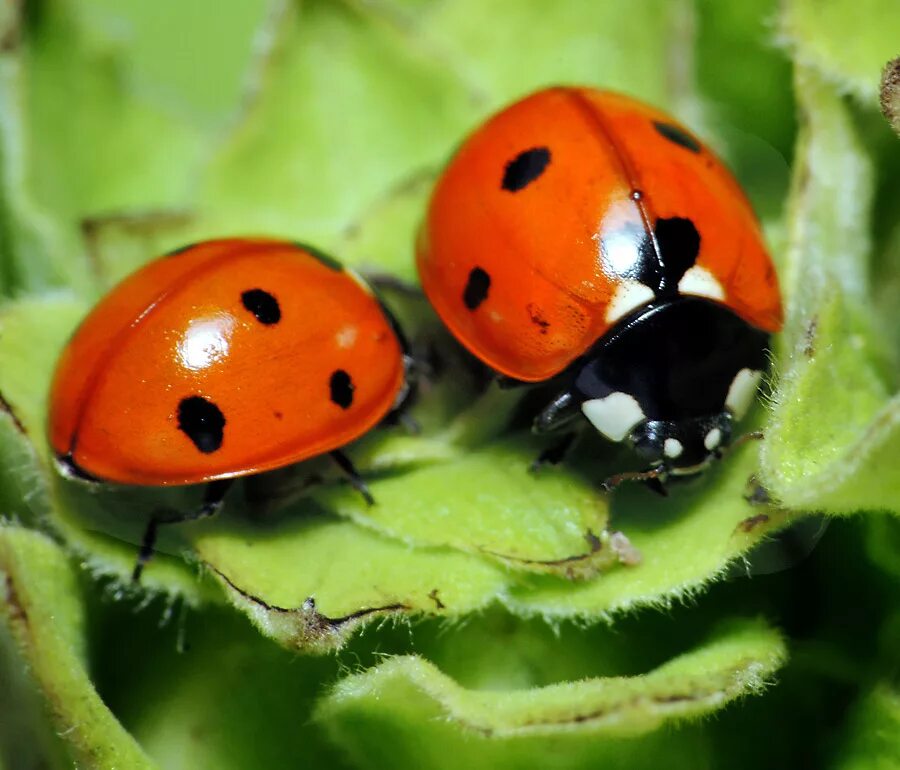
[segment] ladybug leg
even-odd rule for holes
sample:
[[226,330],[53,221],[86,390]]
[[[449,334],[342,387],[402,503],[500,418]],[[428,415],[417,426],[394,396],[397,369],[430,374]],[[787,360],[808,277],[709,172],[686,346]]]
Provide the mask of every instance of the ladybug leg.
[[556,432],[568,427],[582,416],[580,403],[570,391],[565,391],[559,395],[537,415],[532,426],[532,432],[539,435]]
[[544,449],[532,463],[529,470],[533,473],[537,473],[544,467],[548,465],[556,466],[563,461],[578,434],[574,431],[563,435],[559,441]]
[[144,532],[137,559],[132,575],[132,582],[139,583],[143,570],[155,552],[155,545],[157,538],[159,525],[173,524],[205,518],[216,514],[221,509],[225,495],[233,483],[233,479],[225,479],[210,482],[206,485],[203,500],[200,506],[194,510],[189,512],[170,510],[157,511],[151,518]]
[[339,450],[334,450],[329,453],[336,464],[347,477],[352,487],[361,494],[368,505],[373,505],[375,501],[367,485],[352,463],[348,456]]

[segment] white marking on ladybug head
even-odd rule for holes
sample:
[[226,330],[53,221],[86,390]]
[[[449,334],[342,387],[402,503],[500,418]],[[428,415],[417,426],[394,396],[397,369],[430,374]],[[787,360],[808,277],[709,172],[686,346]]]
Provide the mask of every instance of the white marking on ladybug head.
[[641,407],[633,397],[625,393],[615,392],[603,398],[593,399],[584,402],[581,406],[583,414],[599,432],[612,441],[619,442],[623,440],[635,426],[646,419]]
[[665,439],[663,449],[664,455],[668,458],[673,459],[679,457],[683,451],[683,444],[677,439],[669,437]]
[[707,269],[698,265],[694,265],[685,272],[678,284],[678,289],[681,294],[685,294],[706,297],[721,301],[725,299],[724,289],[714,275]]
[[704,438],[704,447],[711,452],[720,446],[722,438],[722,433],[718,426],[709,430]]
[[617,285],[614,293],[606,309],[605,319],[608,324],[614,323],[637,308],[650,302],[655,298],[655,294],[650,287],[635,280],[626,279],[620,281]]
[[743,368],[736,375],[731,384],[724,404],[738,420],[743,417],[753,401],[762,374],[760,371]]

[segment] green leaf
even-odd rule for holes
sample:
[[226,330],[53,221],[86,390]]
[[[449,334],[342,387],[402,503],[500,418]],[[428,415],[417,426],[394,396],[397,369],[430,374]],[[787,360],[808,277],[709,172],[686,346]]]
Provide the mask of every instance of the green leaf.
[[[187,2],[180,7],[177,37],[173,40],[166,15],[150,13],[144,3],[104,3],[99,0],[51,0],[22,7],[21,16],[12,12],[7,18],[9,46],[0,55],[0,166],[4,183],[0,222],[10,219],[5,230],[0,223],[0,244],[9,250],[4,262],[6,291],[64,284],[90,294],[97,281],[108,281],[100,262],[90,259],[91,218],[113,212],[187,207],[191,199],[194,179],[213,139],[236,110],[242,74],[251,56],[252,33],[266,12],[264,0],[241,4],[240,11],[212,15],[204,2]],[[147,151],[165,136],[165,152]]]
[[24,529],[7,525],[0,527],[0,573],[6,582],[1,614],[20,654],[27,663],[35,682],[46,698],[48,710],[58,735],[64,737],[72,764],[88,767],[107,767],[150,768],[155,767],[134,741],[115,719],[97,693],[89,677],[85,655],[85,622],[77,577],[61,549],[46,537]]
[[332,657],[298,656],[269,642],[228,608],[208,608],[199,613],[152,604],[137,610],[120,601],[93,608],[96,630],[92,670],[102,695],[122,723],[157,764],[167,770],[254,770],[258,768],[320,767],[341,770],[346,767],[319,729],[309,722],[312,705],[323,683],[335,680],[343,663]]
[[835,770],[889,770],[900,766],[900,742],[897,738],[900,733],[900,692],[883,683],[864,696],[852,711],[848,724],[842,735],[837,759],[829,766]]
[[[698,647],[640,676],[591,678],[526,689],[497,688],[496,683],[488,689],[466,689],[428,662],[416,656],[400,656],[339,682],[319,704],[315,718],[360,767],[382,767],[388,751],[402,762],[416,756],[416,767],[519,767],[523,764],[545,767],[607,767],[698,766],[696,734],[659,730],[662,726],[707,714],[744,695],[760,692],[786,656],[781,636],[761,622],[741,621],[727,624]],[[481,650],[472,648],[470,654],[477,658]]]
[[502,594],[508,580],[502,571],[482,560],[446,549],[412,548],[343,521],[328,517],[308,504],[273,525],[254,525],[245,518],[238,521],[217,520],[193,528],[192,539],[197,556],[219,578],[233,603],[250,617],[261,631],[285,646],[320,652],[340,647],[362,624],[388,616],[396,617],[433,613],[457,617],[482,608]]
[[509,604],[520,612],[541,614],[550,617],[608,618],[614,614],[646,606],[668,606],[697,594],[710,582],[722,577],[730,564],[772,532],[782,528],[792,520],[785,511],[771,506],[752,504],[747,500],[748,482],[757,468],[757,447],[750,445],[735,451],[716,467],[709,469],[702,480],[686,483],[684,488],[673,487],[671,496],[663,502],[648,489],[623,487],[617,490],[612,509],[612,522],[625,533],[642,558],[640,565],[611,571],[594,580],[568,585],[545,578],[535,578],[510,592]]
[[448,462],[441,462],[369,484],[377,504],[368,507],[355,492],[344,490],[320,497],[330,509],[357,522],[412,545],[449,546],[498,560],[511,568],[556,573],[570,577],[586,577],[619,560],[606,531],[607,518],[606,501],[592,485],[567,473],[531,474],[521,448],[531,443],[522,436],[499,441]]
[[[411,46],[423,51],[451,71],[486,110],[496,109],[500,104],[536,88],[561,83],[585,82],[616,90],[624,90],[655,103],[671,107],[689,95],[692,86],[689,72],[670,73],[667,69],[673,59],[683,54],[691,45],[691,3],[636,0],[625,15],[614,5],[582,0],[570,0],[563,11],[549,12],[542,0],[456,0],[448,3],[431,0],[379,0],[359,5],[377,21],[385,19],[402,32]],[[666,71],[671,77],[660,77]]]
[[857,136],[848,110],[829,85],[811,70],[800,68],[797,74],[797,90],[801,105],[801,136],[796,158],[790,212],[790,234],[783,283],[788,300],[788,315],[780,346],[783,363],[761,460],[763,482],[775,498],[790,508],[817,509],[832,513],[849,513],[867,508],[899,510],[900,480],[896,458],[900,452],[900,395],[891,393],[890,382],[881,369],[886,356],[879,346],[879,334],[869,306],[867,268],[873,179],[871,164]]
[[879,77],[885,62],[897,55],[897,42],[900,38],[900,20],[894,0],[790,0],[783,4],[779,25],[780,35],[791,51],[796,62],[801,66],[811,69],[842,92],[849,92],[873,108],[877,105]]

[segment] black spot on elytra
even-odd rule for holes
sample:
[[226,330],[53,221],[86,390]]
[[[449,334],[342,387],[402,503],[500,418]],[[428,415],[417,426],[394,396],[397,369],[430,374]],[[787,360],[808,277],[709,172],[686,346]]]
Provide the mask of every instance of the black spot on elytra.
[[223,431],[226,421],[223,414],[216,404],[205,398],[198,396],[191,396],[181,400],[177,409],[178,428],[187,435],[197,448],[204,453],[212,453],[219,449],[223,440]]
[[306,252],[312,257],[328,268],[338,272],[344,271],[344,267],[340,262],[328,254],[314,247],[304,243],[298,242],[293,242],[296,247]]
[[275,297],[271,294],[261,289],[251,289],[242,293],[241,297],[244,307],[255,316],[258,321],[265,325],[273,325],[278,323],[281,318],[281,314],[280,307]]
[[670,141],[692,152],[697,153],[701,152],[701,144],[692,136],[679,126],[671,123],[655,121],[653,124],[658,133]]
[[663,275],[656,293],[676,293],[679,282],[687,270],[695,264],[700,248],[700,236],[693,222],[686,218],[674,217],[657,219],[655,230],[656,241],[662,261]]
[[349,374],[341,368],[332,373],[329,384],[331,401],[343,409],[348,409],[352,404],[355,387]]
[[536,147],[522,152],[506,164],[502,181],[502,189],[512,192],[516,192],[524,188],[543,174],[550,162],[551,156],[549,149],[545,147]]
[[466,285],[463,294],[463,302],[468,309],[473,311],[479,307],[484,301],[487,298],[491,282],[489,274],[480,267],[475,267],[470,271]]
[[686,271],[695,264],[700,248],[700,235],[692,221],[685,217],[659,218],[655,223],[653,239],[643,228],[632,225],[605,235],[601,241],[601,248],[607,268],[615,271],[616,276],[624,280],[635,280],[651,288],[657,296],[670,296],[677,293],[678,284]]

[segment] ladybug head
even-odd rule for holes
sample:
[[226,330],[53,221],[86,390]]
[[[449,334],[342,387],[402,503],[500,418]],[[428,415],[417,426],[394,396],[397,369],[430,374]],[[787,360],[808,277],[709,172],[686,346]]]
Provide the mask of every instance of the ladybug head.
[[688,475],[701,471],[713,460],[718,458],[731,439],[733,418],[730,412],[724,411],[714,416],[677,421],[655,420],[645,420],[635,427],[627,438],[628,442],[638,454],[652,466],[662,466],[674,475]]

